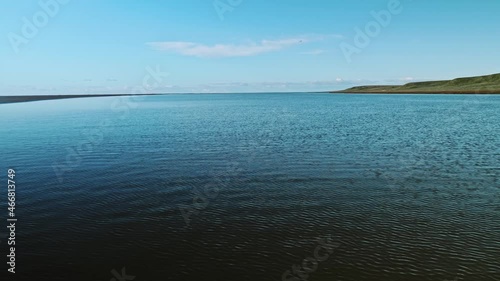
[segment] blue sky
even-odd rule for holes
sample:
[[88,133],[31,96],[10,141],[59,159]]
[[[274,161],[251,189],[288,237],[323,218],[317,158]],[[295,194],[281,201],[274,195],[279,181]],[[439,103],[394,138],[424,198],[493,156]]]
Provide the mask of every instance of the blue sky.
[[[170,74],[150,91],[157,92],[228,92],[333,90],[361,84],[391,84],[432,79],[440,79],[496,73],[500,72],[500,31],[498,20],[500,1],[494,0],[477,1],[345,0],[168,0],[164,1],[140,0],[21,0],[15,1],[1,0],[0,6],[2,13],[0,20],[0,95],[37,94],[130,93],[131,88],[142,85],[146,67],[157,68]],[[355,40],[359,30],[369,39],[368,43]],[[380,16],[377,22],[374,12]]]

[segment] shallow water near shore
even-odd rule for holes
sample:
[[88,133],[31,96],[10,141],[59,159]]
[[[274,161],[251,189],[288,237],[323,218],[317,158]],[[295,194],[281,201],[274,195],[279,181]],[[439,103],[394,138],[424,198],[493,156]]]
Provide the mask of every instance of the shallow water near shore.
[[[45,280],[109,280],[123,271],[139,280],[283,280],[283,274],[313,255],[319,239],[325,238],[338,244],[324,261],[316,261],[317,267],[308,273],[308,280],[386,280],[500,280],[500,96],[478,95],[341,95],[292,93],[288,94],[203,94],[150,96],[138,101],[128,98],[89,98],[0,105],[1,180],[6,179],[8,167],[16,170],[17,187],[16,210],[18,217],[16,259],[19,281],[34,277]],[[6,228],[0,231],[1,248],[6,250]],[[0,207],[6,210],[6,195]],[[0,269],[6,273],[5,261]]]

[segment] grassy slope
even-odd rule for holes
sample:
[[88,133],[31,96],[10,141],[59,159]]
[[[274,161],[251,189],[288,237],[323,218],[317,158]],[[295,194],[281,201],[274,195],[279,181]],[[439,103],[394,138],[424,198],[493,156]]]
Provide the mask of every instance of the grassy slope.
[[481,94],[479,93],[489,94],[493,93],[500,94],[500,74],[494,74],[492,75],[464,78],[460,78],[452,80],[423,82],[410,83],[399,86],[361,86],[335,92],[344,93],[464,93]]

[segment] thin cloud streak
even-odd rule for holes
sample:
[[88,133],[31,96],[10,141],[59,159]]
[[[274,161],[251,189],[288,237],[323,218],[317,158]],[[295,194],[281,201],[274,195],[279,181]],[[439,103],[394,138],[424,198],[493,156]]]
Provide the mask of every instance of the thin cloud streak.
[[315,41],[319,41],[332,36],[324,35],[316,35],[312,36],[305,36],[275,40],[263,40],[257,43],[237,44],[223,44],[207,45],[199,43],[178,41],[154,42],[145,43],[155,50],[175,53],[187,56],[192,56],[206,58],[237,57],[242,57],[253,56],[271,52],[277,51],[298,45]]

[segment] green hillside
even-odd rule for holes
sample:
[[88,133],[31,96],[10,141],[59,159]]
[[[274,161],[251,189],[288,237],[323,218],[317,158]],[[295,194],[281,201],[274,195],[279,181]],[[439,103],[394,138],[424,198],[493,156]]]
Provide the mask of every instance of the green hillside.
[[335,93],[430,93],[471,94],[500,94],[500,74],[495,74],[491,75],[454,79],[452,80],[438,81],[420,82],[410,83],[403,85],[392,86],[388,85],[366,86],[359,86],[340,91],[335,91]]

